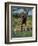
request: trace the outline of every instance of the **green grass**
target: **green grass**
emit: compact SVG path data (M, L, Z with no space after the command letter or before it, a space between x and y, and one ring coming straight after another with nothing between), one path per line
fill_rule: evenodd
M31 37L32 36L32 32L30 31L27 31L23 32L14 32L12 33L12 37ZM14 33L15 33L15 34L14 35Z

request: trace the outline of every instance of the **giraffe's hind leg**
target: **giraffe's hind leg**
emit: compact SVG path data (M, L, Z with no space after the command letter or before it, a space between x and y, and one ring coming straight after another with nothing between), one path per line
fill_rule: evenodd
M23 30L23 25L21 25L21 33Z

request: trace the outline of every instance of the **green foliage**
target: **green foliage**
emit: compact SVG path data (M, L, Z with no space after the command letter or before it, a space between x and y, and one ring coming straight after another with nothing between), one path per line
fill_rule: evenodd
M13 16L12 14L12 17L17 18L19 18L18 14L14 14Z

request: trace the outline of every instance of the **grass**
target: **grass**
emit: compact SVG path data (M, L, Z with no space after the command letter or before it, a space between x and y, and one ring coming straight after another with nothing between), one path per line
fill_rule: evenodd
M23 32L14 32L12 33L12 37L31 37L32 36L32 32L30 31L27 31Z

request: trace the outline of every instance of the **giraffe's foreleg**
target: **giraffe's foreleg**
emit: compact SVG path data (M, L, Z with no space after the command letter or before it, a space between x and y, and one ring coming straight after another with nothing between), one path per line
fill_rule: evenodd
M27 31L27 24L25 24L25 31Z

